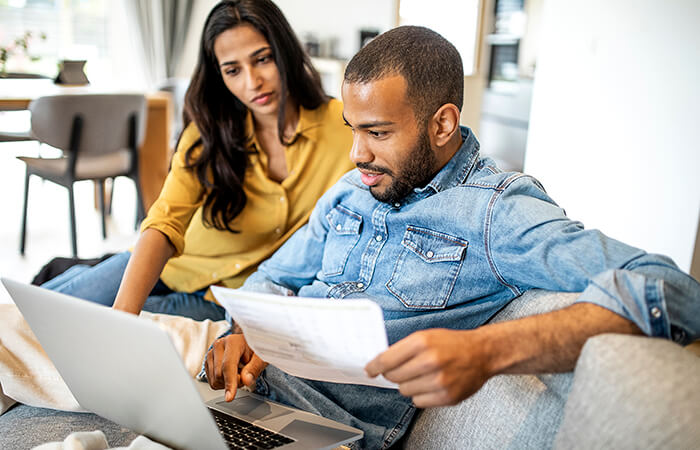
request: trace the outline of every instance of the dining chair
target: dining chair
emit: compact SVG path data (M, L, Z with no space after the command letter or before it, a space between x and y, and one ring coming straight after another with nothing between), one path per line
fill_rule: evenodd
M26 237L29 182L32 175L51 181L67 188L69 196L69 211L72 251L73 257L77 256L76 222L73 184L78 181L94 180L99 188L98 200L102 218L102 235L106 239L106 231L104 183L106 179L124 176L131 178L136 185L136 218L137 224L145 215L138 175L138 150L143 142L146 114L146 100L144 95L132 94L72 94L44 96L32 101L29 107L31 114L31 134L38 141L61 150L63 156L55 158L17 157L26 163L22 225L20 241L20 253L24 254Z

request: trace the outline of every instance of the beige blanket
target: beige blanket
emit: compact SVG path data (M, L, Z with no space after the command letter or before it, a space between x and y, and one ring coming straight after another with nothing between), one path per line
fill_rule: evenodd
M32 406L43 407L68 411L84 411L77 402L38 342L35 336L17 308L14 304L0 304L0 415L16 401ZM207 350L211 343L228 328L228 323L224 321L213 322L208 320L200 322L181 317L142 312L141 317L145 320L151 320L167 331L181 356L188 371L193 377L198 373Z

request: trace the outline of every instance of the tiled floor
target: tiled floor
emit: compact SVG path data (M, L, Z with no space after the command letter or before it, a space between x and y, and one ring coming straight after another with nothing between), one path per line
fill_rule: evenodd
M0 143L0 190L3 194L0 224L0 276L28 283L44 264L56 256L70 256L71 250L67 189L33 176L30 183L26 250L24 256L19 255L19 246L25 165L15 157L20 155L35 156L39 153L38 143L33 142ZM84 258L96 257L108 252L124 250L135 243L137 233L134 228L135 212L135 191L133 183L124 177L116 181L112 214L107 221L107 240L102 240L99 210L94 209L93 186L91 182L80 182L75 185L78 246L78 256ZM0 304L11 301L5 289L0 287ZM54 149L41 148L42 156L49 157Z

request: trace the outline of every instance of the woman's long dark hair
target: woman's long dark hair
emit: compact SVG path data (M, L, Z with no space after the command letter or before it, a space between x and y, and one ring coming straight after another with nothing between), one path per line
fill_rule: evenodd
M288 94L296 104L313 110L328 100L321 86L320 77L279 8L271 0L235 0L219 2L212 10L206 20L200 43L198 62L185 97L183 117L184 125L194 122L200 133L200 137L186 152L186 166L194 171L207 192L202 216L205 226L212 226L217 229L238 232L231 228L231 222L243 209L247 200L243 187L251 136L245 136L245 120L248 109L225 87L214 50L215 40L221 33L243 23L250 24L265 37L271 48L274 60L280 74L281 86L278 122L278 132L282 145L290 145L283 140L283 132L286 121L286 107ZM202 150L195 158L194 149L201 144Z

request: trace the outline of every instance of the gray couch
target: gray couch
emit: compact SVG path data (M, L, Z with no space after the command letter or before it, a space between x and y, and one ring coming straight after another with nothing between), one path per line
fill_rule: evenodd
M404 448L416 449L475 448L483 449L526 448L670 448L687 449L700 447L700 357L669 341L620 335L602 335L589 340L585 346L573 373L535 376L511 375L492 378L477 394L456 406L423 410L401 443ZM59 412L19 405L0 416L0 449L23 449L51 441L62 441L70 432L102 429L111 446L125 446L136 437L134 433L95 415ZM495 316L493 321L503 321L563 308L571 304L578 295L530 291L514 301Z

